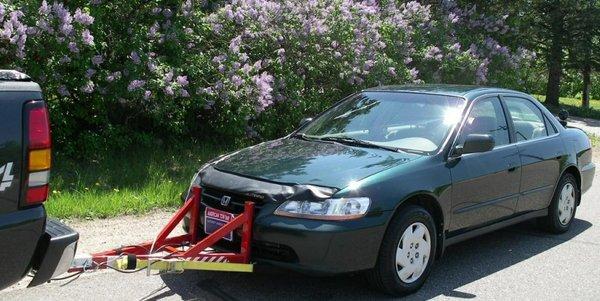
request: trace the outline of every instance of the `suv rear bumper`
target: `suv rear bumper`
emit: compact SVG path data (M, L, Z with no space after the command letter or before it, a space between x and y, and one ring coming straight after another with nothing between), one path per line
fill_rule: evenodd
M34 277L30 283L29 287L37 286L46 282L52 278L65 273L70 267L74 257L76 250L79 234L69 227L54 219L48 218L45 229L45 234L41 237L33 264L32 269L36 271Z

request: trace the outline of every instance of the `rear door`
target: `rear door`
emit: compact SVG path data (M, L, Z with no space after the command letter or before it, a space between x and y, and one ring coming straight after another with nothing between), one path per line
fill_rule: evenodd
M452 218L450 227L451 231L477 227L489 222L507 217L514 214L519 194L520 172L520 162L517 146L511 143L506 114L498 96L494 96L481 99L475 101L458 137L456 145L461 145L468 134L489 134L495 139L495 146L493 150L487 152L467 154L463 155L450 167L453 185L452 192Z
M522 166L522 174L520 192L521 196L517 206L517 212L524 212L546 208L552 198L554 187L558 179L560 168L560 161L563 160L564 146L558 135L556 128L550 123L536 104L529 99L515 96L502 96L510 116L509 120L512 124Z

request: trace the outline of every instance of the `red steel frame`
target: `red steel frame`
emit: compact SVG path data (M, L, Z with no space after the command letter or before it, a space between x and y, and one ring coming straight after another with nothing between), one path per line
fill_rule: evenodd
M221 262L238 263L249 263L251 252L252 226L254 215L254 201L246 201L244 205L244 212L238 215L220 228L203 239L198 241L198 232L201 196L202 189L198 187L192 187L190 196L159 233L154 241L109 250L92 254L92 266L85 269L106 268L107 262L117 256L135 255L138 259L177 259L214 262L219 258ZM240 253L221 253L204 251L229 233L240 227L242 228L242 236ZM189 212L190 214L189 233L179 236L169 237L172 231ZM83 267L73 267L68 272L82 271ZM189 247L184 250L184 246Z

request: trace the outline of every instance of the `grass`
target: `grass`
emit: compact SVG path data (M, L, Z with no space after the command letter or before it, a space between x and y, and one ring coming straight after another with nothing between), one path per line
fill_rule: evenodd
M55 165L52 171L50 199L45 203L49 215L58 218L103 218L126 214L141 214L156 208L176 207L180 205L180 196L187 188L195 171L200 167L202 163L223 153L227 152L227 148L208 145L196 145L189 148L182 147L167 149L158 147L154 149L141 149L103 155L97 160L75 160L64 158L59 154L54 158Z
M563 97L562 96L559 100L561 107L566 109L570 115L587 118L600 119L600 100L590 100L590 108L585 108L581 107L582 99ZM540 102L544 103L545 99L545 95L534 95ZM550 111L554 112L558 112L559 108L547 106Z
M127 214L141 214L157 208L176 207L180 205L180 195L186 190L195 171L206 161L230 150L226 147L222 147L205 144L201 145L188 143L190 145L169 148L157 147L153 149L137 149L116 153L100 154L96 160L76 160L58 155L54 158L55 165L52 171L50 200L45 204L49 215L59 218L103 218ZM600 100L591 100L589 109L580 108L581 100L572 98L560 98L561 107L565 107L572 115L600 119ZM600 147L600 136L589 135L594 147ZM535 95L543 103L545 96ZM555 108L549 108L554 112L559 111Z
M592 147L599 147L600 145L600 136L599 136L592 134L588 133L588 137L590 138L592 145Z

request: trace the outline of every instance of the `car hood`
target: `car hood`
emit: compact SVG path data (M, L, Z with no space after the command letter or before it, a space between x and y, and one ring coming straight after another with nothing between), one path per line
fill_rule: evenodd
M339 188L344 188L352 181L357 181L386 169L409 162L422 156L416 154L398 153L387 150L349 146L336 143L320 141L310 141L294 138L284 138L259 144L242 150L225 157L217 162L214 167L219 170L240 175L279 183L292 184L307 184Z

